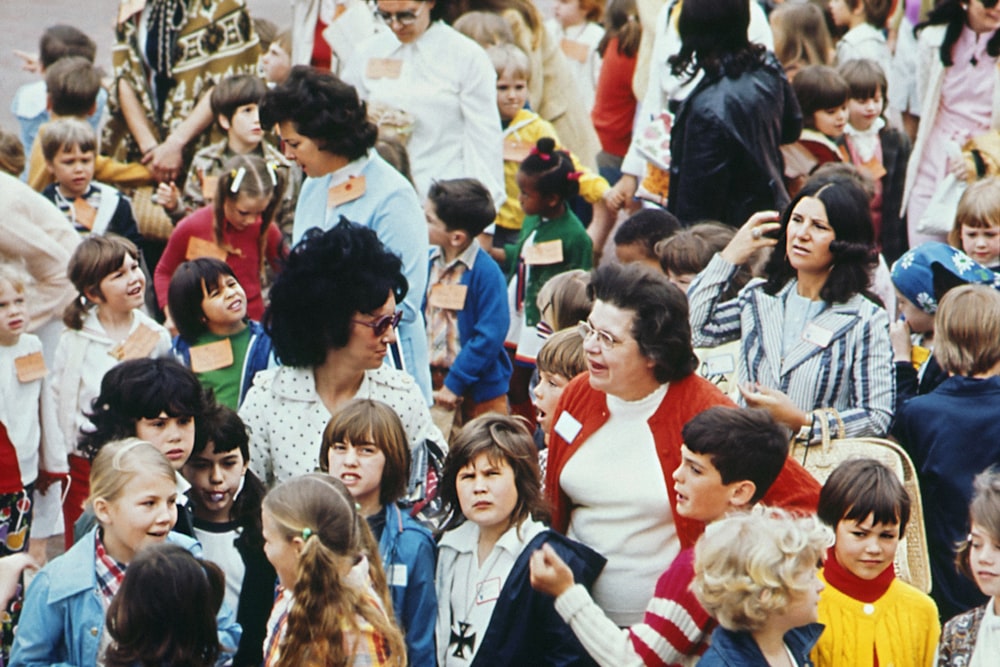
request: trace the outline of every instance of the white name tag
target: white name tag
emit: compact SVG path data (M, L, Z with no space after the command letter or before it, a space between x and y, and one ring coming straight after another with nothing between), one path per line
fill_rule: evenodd
M554 430L566 443L571 443L576 437L582 428L582 424L565 410L560 416L555 425Z
M387 585L403 587L407 586L407 566L404 564L393 564L386 568Z
M735 366L733 355L726 354L709 357L705 360L704 364L705 374L708 376L714 376L723 375L734 372Z
M498 599L501 591L501 584L499 576L480 582L477 586L476 605L483 604L494 601Z
M819 347L826 348L832 340L833 332L810 322L805 328L802 334L802 339Z

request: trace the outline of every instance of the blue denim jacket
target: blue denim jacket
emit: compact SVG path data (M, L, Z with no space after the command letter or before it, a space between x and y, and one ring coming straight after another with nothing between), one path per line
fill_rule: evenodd
M35 577L28 589L16 634L9 667L47 666L88 667L96 664L105 624L105 612L97 585L95 562L95 528L89 532L68 551L45 566ZM217 615L218 633L221 647L220 662L231 659L239 642L242 631L232 611L224 602ZM182 546L196 556L201 556L201 545L189 537L171 531L167 538L169 542Z

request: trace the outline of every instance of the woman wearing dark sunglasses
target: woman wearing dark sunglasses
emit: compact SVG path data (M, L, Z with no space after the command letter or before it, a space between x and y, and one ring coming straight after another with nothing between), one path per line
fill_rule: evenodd
M910 248L929 240L945 241L945 237L918 233L916 229L936 190L947 174L952 173L962 180L973 180L984 175L983 161L967 153L963 161L956 153L968 140L997 129L1000 124L1000 71L997 67L1000 50L1000 8L995 0L943 0L929 13L927 21L917 26L917 86L921 103L918 129L906 176L903 204L906 208Z
M419 195L425 196L432 181L474 176L484 184L499 205L506 197L503 177L502 128L496 103L495 72L484 50L441 20L451 0L378 0L374 15L387 29L363 41L348 59L342 73L343 79L356 87L371 109L382 112L405 111L412 119L412 129L406 140L414 182Z
M387 403L401 418L411 449L430 439L447 449L439 430L434 426L423 396L409 373L386 367L383 362L391 352L401 315L398 305L408 290L399 258L386 249L372 230L343 219L329 231L310 230L290 253L285 270L278 277L270 292L271 303L263 323L272 339L274 352L283 367L258 373L239 411L250 430L251 469L270 486L314 469L317 449L331 413L352 398L367 398Z

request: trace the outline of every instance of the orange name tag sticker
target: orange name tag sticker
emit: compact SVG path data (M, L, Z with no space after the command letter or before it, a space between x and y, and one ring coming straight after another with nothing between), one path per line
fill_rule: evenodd
M558 239L523 247L523 254L526 264L531 265L550 265L559 263L563 261L563 256L562 243L561 239Z
M17 378L22 383L29 383L44 378L48 373L43 356L41 352L36 352L19 357L14 360Z
M468 285L454 284L440 284L434 286L431 290L428 301L431 306L448 310L454 310L459 311L463 310L468 288Z
M203 198L207 204L212 202L216 199L218 187L219 177L217 176L213 176L201 175L201 185Z
M234 362L234 356L231 341L227 338L212 343L191 347L190 352L191 369L198 374L230 367Z
M503 149L503 157L504 161L515 162L520 163L529 155L533 146L526 142L521 142L515 139L509 137L504 140Z
M403 61L399 59L391 58L370 58L366 65L366 77L373 79L396 79L400 78Z
M109 350L109 354L120 361L143 358L148 357L153 351L160 340L160 335L149 327L142 324L123 341Z
M561 40L560 47L564 54L570 59L580 63L586 63L589 53L589 47L584 43L564 38Z
M189 239L185 257L186 261L204 257L213 258L225 261L228 255L227 252L211 241L195 237Z
M120 0L117 22L119 24L123 23L132 16L142 10L146 4L146 0Z
M877 181L886 175L887 171L881 161L876 157L874 157L860 165L862 170L866 172L872 179Z
M355 200L363 196L366 190L365 176L350 177L347 181L336 186L329 188L327 207L336 207Z
M81 197L74 200L73 207L75 222L79 225L91 231L96 219L97 209Z

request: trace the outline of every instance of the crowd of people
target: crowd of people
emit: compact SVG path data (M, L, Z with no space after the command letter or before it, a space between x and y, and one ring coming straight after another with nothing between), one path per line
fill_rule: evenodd
M121 0L109 73L96 68L94 39L67 24L47 28L25 66L41 75L11 100L20 128L0 131L0 666L302 666L676 665L985 667L1000 661L1000 316L1000 14L996 0L784 0L557 0L547 15L529 0L291 0L286 27L253 17L242 0ZM834 462L825 468L789 452L825 450L834 433ZM916 483L874 454L886 451L916 471ZM837 456L836 437L867 442L854 455Z

